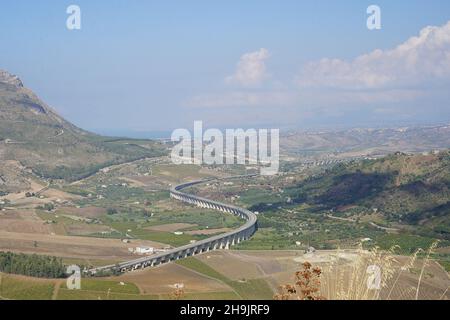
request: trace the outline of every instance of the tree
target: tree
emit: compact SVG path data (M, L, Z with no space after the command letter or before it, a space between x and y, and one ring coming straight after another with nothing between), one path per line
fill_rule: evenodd
M54 257L37 255L17 254L9 252L0 252L0 271L5 273L20 274L28 276L51 278L61 278L65 277L65 267L62 262L62 259Z
M107 214L109 215L113 215L118 213L117 209L113 208L108 208L107 210Z

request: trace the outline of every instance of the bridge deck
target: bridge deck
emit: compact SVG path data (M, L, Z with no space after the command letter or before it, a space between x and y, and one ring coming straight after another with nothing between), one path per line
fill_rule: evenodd
M219 249L228 249L230 245L234 245L251 237L257 229L257 218L254 213L246 209L182 192L181 190L188 187L214 180L213 178L181 184L170 189L170 196L175 199L201 207L213 209L237 215L246 220L245 224L234 230L189 244L160 253L116 264L91 269L86 271L87 273L94 274L98 272L117 269L123 272L141 268L157 266L161 264L195 255L207 251ZM245 176L238 176L226 178L229 179L246 177L254 175L249 175Z

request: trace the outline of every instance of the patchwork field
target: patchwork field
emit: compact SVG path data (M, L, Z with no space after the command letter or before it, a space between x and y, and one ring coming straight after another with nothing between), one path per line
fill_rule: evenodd
M340 299L331 293L341 280L345 283L351 283L352 271L361 255L357 251L321 251L311 254L305 254L299 251L215 251L154 268L141 270L114 277L82 279L81 290L68 290L65 286L65 280L51 280L30 278L21 276L0 274L0 299L62 299L66 300L77 299L171 299L177 287L183 288L183 299L263 299L272 299L280 285L294 283L294 273L299 270L302 263L307 261L323 269L321 292L327 298ZM420 275L424 260L418 259L410 265L410 257L395 256L394 273L387 286L380 291L380 299L415 299ZM435 261L428 261L424 268L418 292L418 299L450 299L448 289L450 282L448 274ZM408 264L408 268L401 268Z
M21 192L0 197L0 250L44 254L86 261L119 261L135 258L128 250L138 246L149 246L157 249L183 245L193 240L200 240L210 235L227 231L243 223L238 218L211 210L204 210L184 205L170 199L168 190L173 183L187 179L199 179L207 176L220 175L222 173L197 166L174 166L164 158L140 160L125 164L108 167L89 177L75 182L70 185L40 181L39 183L29 178L28 189Z
M99 266L136 258L129 250L142 245L161 249L184 244L236 228L243 221L231 215L184 205L169 198L168 188L179 182L229 174L223 171L195 166L174 166L162 159L154 160L140 160L129 164L113 166L70 185L64 185L30 182L30 192L40 192L30 196L23 192L2 198L5 202L0 213L0 250L42 254L63 257L66 264ZM336 288L338 280L350 283L352 271L358 260L358 252L352 249L347 251L321 250L305 255L303 248L295 242L307 243L312 239L317 242L344 245L354 248L355 240L350 243L345 239L358 239L369 236L387 248L395 244L401 244L405 254L410 254L416 245L426 248L431 244L428 238L398 234L388 234L365 225L366 221L362 218L359 226L353 222L329 219L320 215L312 215L309 207L299 205L294 208L271 210L260 215L260 228L250 241L243 242L233 250L211 252L151 269L139 270L114 277L83 279L81 290L67 290L64 280L45 280L2 274L0 286L0 299L171 299L176 288L182 286L184 299L273 299L280 285L293 283L295 273L305 260L323 269L322 287L325 297L340 298L330 293L330 288ZM422 257L400 272L401 268L408 262L408 258L396 256L395 284L388 290L382 289L380 298L414 299L417 292L420 299L449 299L449 277L439 264L432 260L423 268ZM212 182L189 190L206 197L249 207L257 203L263 203L261 211L285 203L291 193L282 191L270 181L261 178L223 183ZM448 254L441 245L436 252L443 255ZM331 266L341 271L339 276L329 270ZM418 290L418 277L422 279Z
M35 214L34 210L17 210L6 210L0 212L0 231L13 232L27 233L46 234L51 234L51 228L49 225L45 225L41 219Z
M161 267L128 273L117 278L118 280L123 281L136 283L140 289L142 293L149 294L169 294L175 290L175 284L183 284L186 292L193 293L222 292L226 292L232 290L223 283L198 272L194 272L189 269L174 263L172 263Z
M169 232L173 232L189 228L197 226L195 224L183 223L170 223L172 224L167 224L157 225L144 228L151 231Z
M136 258L127 249L134 246L151 246L157 248L161 248L165 246L159 243L143 240L135 240L131 243L124 243L118 239L107 239L87 237L65 236L55 235L23 233L0 231L0 250L28 253L34 253L72 258L119 260L121 261Z

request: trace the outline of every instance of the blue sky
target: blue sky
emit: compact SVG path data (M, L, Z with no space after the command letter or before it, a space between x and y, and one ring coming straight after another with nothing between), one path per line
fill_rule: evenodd
M450 18L450 1L435 1L297 1L230 0L224 1L94 1L32 1L2 1L0 13L0 68L20 76L24 83L61 114L81 127L98 132L169 131L175 128L192 126L193 120L204 120L205 126L228 127L269 127L375 126L391 124L450 121L449 96L445 89L450 78L447 61L442 62L450 47L446 25ZM70 31L66 28L66 8L71 4L79 4L82 14L82 30ZM369 31L366 26L366 9L371 3L381 7L382 30ZM426 45L390 52L428 26L441 27L424 35ZM383 52L362 62L357 58L377 49ZM433 59L444 64L438 67ZM364 74L353 70L367 70ZM322 58L338 59L328 61Z

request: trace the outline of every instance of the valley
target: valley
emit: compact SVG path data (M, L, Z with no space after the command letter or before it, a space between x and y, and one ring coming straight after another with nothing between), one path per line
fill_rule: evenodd
M1 72L0 84L0 251L56 257L65 265L75 264L87 269L116 264L163 252L232 231L245 223L239 217L212 209L195 207L170 198L170 189L185 182L212 179L186 188L187 193L249 210L258 216L258 230L251 238L225 250L210 251L153 268L82 278L82 290L65 289L65 279L47 279L0 272L0 299L171 299L176 289L183 288L183 299L272 299L282 285L290 282L301 264L307 261L324 269L322 290L330 300L348 297L349 288L337 288L339 279L348 279L353 270L363 264L368 254L380 250L393 261L389 266L397 278L379 293L381 298L412 299L417 294L422 299L448 299L450 260L450 159L448 126L349 130L329 132L290 133L281 137L281 164L279 174L272 176L244 176L258 171L258 167L247 165L176 165L170 160L170 142L99 136L78 128L59 116L15 77ZM239 179L223 179L241 175Z

